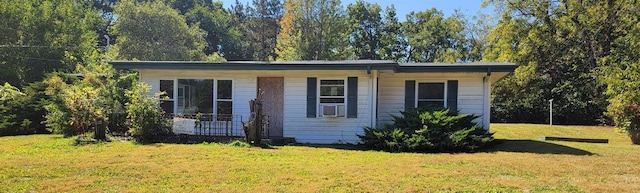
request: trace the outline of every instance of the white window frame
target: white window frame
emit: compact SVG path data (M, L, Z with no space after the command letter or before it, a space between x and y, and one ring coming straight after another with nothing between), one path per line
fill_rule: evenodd
M348 86L347 82L348 82L346 78L318 78L317 83L317 104L318 118L346 118L347 110L347 102L348 102L347 98L348 94ZM324 79L324 81L342 80L343 82L343 96L322 96L321 93L321 87L322 87L321 83ZM336 107L336 115L330 116L332 115L326 116L325 117L323 110L323 106L327 106L330 105L335 105ZM342 98L344 101L344 103L321 103L321 98L335 98L339 99ZM339 106L343 106L343 110L341 114L340 114L339 110Z
M417 80L415 86L415 102L414 107L417 108L418 108L418 106L419 102L424 101L428 101L428 99L419 99L419 85L422 83L440 83L444 85L444 91L443 89L444 94L443 105L444 108L449 108L447 107L448 101L447 102L448 96L448 88L447 81L435 80L423 80L421 81Z
M235 81L233 79L225 78L222 78L218 79L214 79L214 86L213 90L214 94L213 99L214 97L213 110L213 114L217 116L218 114L218 102L231 102L231 115L233 115L234 111L233 107L234 103L233 98L234 100L234 90L235 92L234 85ZM231 98L229 99L219 99L218 96L218 87L219 89L218 81L231 81L231 92L230 94Z
M177 87L177 83L176 79L172 78L160 78L158 82L158 92L163 92L162 87L162 81L172 81L172 83L173 89L172 87L173 92L171 93L165 93L166 96L171 96L171 98L160 98L160 102L169 101L173 102L173 112L165 112L168 113L175 114L177 110L176 111L177 105L177 90L176 92Z
M179 80L184 79L184 80L191 79L209 79L214 81L214 84L212 88L213 96L212 100L213 102L213 115L218 115L217 108L217 101L230 101L232 104L232 114L235 110L234 106L235 90L235 81L233 78L225 77L216 78L206 77L180 77L170 78L160 78L160 80L173 80L173 93L167 93L167 95L172 94L173 98L166 101L174 101L174 110L173 114L176 115L178 114L178 90L179 86L178 84ZM232 85L231 90L231 99L218 99L218 95L217 91L218 85L218 80L227 80L231 81Z

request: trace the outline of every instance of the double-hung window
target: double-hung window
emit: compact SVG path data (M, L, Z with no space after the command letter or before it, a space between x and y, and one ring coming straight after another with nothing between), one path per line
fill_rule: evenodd
M232 117L233 112L232 109L233 105L232 98L232 80L217 80L217 88L216 107L217 117L219 121L230 120Z
M160 96L161 102L160 106L162 110L163 110L168 114L173 114L174 112L174 103L175 101L173 93L174 87L174 80L160 80L160 92L165 92Z
M327 79L325 80L320 80L319 89L319 109L319 115L323 117L345 117L345 81L344 79Z
M445 107L445 83L441 82L426 82L424 83L418 83L417 96L417 108L441 108Z

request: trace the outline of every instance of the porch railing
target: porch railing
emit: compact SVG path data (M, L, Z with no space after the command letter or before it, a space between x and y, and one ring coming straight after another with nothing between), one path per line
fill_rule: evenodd
M249 120L244 120L242 115L209 114L179 114L172 117L173 124L172 128L174 133L179 134L199 135L218 136L241 137L245 136L242 126L242 122ZM269 137L268 125L269 123L267 115L263 119L264 128L263 137Z

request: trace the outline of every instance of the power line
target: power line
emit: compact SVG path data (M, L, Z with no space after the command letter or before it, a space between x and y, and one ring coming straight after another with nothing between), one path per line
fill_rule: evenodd
M79 46L54 46L36 45L0 45L0 48L83 48ZM90 46L92 47L103 48L107 46L105 46Z

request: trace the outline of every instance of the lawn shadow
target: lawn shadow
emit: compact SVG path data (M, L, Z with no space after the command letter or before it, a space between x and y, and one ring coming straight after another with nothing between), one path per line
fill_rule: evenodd
M294 144L289 144L289 146L311 147L314 148L326 148L330 149L347 150L363 151L367 151L371 150L362 145L350 144L318 144L300 143L296 143Z
M524 153L547 154L554 154L577 155L596 155L596 154L583 150L571 147L558 144L532 140L516 140L496 139L496 144L485 149L480 152L519 152Z

